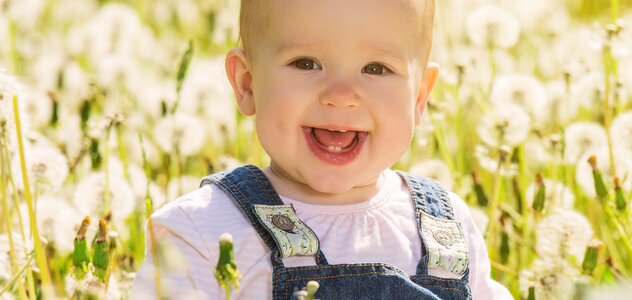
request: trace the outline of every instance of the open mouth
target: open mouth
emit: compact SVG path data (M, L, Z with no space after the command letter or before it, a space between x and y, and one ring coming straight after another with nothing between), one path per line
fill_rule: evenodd
M362 146L368 135L368 132L343 129L333 129L310 127L302 127L308 146L317 157L326 162L337 165L345 164L354 160L360 152Z

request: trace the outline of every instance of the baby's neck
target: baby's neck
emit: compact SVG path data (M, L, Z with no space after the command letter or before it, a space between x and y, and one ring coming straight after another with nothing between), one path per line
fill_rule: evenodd
M316 191L306 184L294 180L274 170L270 167L266 167L263 172L274 187L277 193L285 197L309 204L326 205L337 205L352 204L367 201L376 195L382 186L384 178L382 173L377 178L366 185L355 187L348 191L343 193L323 193Z

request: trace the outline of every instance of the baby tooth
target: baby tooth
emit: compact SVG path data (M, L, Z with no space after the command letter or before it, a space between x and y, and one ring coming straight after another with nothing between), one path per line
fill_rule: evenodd
M328 151L331 152L335 152L335 146L328 146Z

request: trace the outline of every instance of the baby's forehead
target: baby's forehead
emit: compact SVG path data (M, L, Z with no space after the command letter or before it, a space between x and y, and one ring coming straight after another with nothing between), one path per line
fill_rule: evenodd
M333 35L339 35L342 31L352 29L359 35L372 35L377 36L381 33L388 32L394 38L407 41L423 48L419 53L428 53L432 35L431 31L434 17L434 0L281 0L242 0L242 7L241 30L244 47L247 51L258 48L267 43L271 37L290 33L294 37L303 30L308 30L310 34ZM336 30L325 30L326 27L331 29L333 25ZM349 38L356 39L355 34Z

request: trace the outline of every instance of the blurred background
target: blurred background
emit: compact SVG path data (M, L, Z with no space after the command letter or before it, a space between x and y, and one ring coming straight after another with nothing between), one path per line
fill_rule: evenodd
M33 299L41 297L126 299L145 250L144 226L150 212L197 187L202 176L248 163L264 167L269 160L255 138L253 120L239 115L222 64L226 50L238 46L239 0L143 0L121 1L91 0L0 0L0 299ZM632 0L438 0L432 59L441 65L441 77L410 150L394 167L437 179L466 200L488 245L494 278L507 286L517 299L623 299L632 292L632 216L630 212L632 192ZM177 256L160 255L162 268L178 266Z

